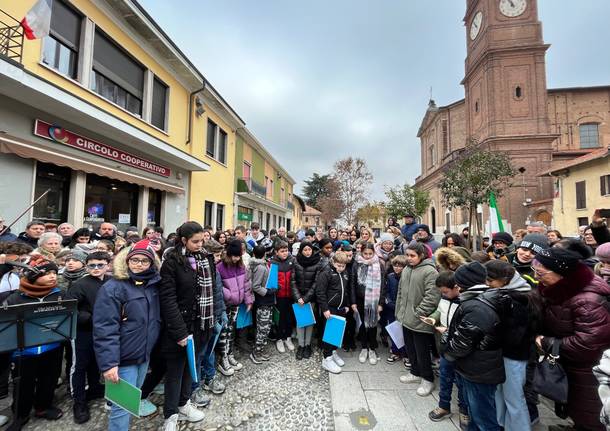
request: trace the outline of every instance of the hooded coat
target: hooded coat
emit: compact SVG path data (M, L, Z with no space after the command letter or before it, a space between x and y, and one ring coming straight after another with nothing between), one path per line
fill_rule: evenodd
M554 338L561 338L560 361L566 372L569 386L568 395L568 413L577 426L582 426L592 430L604 430L599 421L599 415L601 404L597 391L597 382L591 369L600 361L604 350L610 347L610 315L608 311L607 299L610 295L610 285L592 272L583 262L576 270L552 286L539 285L539 292L544 300L543 325L543 347L547 350L552 344Z
M324 264L322 260L319 252L315 252L307 259L302 253L302 246L296 258L299 269L300 278L293 287L292 294L294 300L297 301L302 298L304 302L311 302L315 297L315 284L318 274L322 269L323 267L328 266L328 263Z
M435 261L441 270L448 271L454 271L460 266L466 263L466 259L459 253L454 248L446 247L438 248L434 254Z
M125 249L118 254L113 262L113 278L106 282L100 289L96 298L93 313L93 327L94 349L99 369L104 372L114 367L141 364L149 361L152 350L159 336L161 328L161 318L158 287L161 277L157 274L147 281L144 287L138 286L130 279L126 257L130 249ZM160 263L157 257L154 264L158 270Z
M272 289L266 289L266 285L269 274L269 267L265 259L259 259L252 257L249 262L248 267L252 290L254 294L254 303L258 306L264 306L273 305L276 303L275 296L276 290Z
M249 305L254 303L254 298L248 272L246 270L245 266L241 265L237 266L229 266L222 261L217 264L217 270L221 277L224 289L224 300L226 305L236 306L242 303Z
M398 293L397 292L395 315L397 320L405 327L415 332L433 334L435 328L422 322L419 318L421 316L430 316L437 308L441 297L440 292L435 283L438 273L431 259L425 259L414 267L409 266L403 269L400 279Z

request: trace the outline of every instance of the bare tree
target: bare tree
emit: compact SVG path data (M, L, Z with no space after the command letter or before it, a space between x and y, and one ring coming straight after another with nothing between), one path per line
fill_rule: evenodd
M318 210L322 212L321 218L323 222L324 226L330 226L335 224L336 220L340 219L344 211L344 203L340 198L336 197L326 196L318 199Z
M367 198L369 189L373 181L373 174L369 171L364 159L349 157L338 161L334 165L334 179L337 185L337 195L343 201L344 205L343 217L348 225L355 221L357 209L367 203Z

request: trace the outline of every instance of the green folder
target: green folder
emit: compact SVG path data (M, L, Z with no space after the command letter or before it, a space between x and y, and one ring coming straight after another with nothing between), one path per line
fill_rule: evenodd
M105 398L112 403L117 405L136 417L140 417L139 410L141 398L141 390L135 386L120 378L119 383L113 383L107 380L105 382Z

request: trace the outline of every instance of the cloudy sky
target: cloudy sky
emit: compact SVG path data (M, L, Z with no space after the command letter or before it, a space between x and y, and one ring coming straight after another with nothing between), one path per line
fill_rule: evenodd
M246 122L247 126L298 182L297 190L313 172L329 173L336 159L348 156L364 157L375 177L371 199L382 199L384 186L412 182L420 172L419 144L416 134L430 97L430 88L438 105L446 105L463 97L463 89L459 84L464 74L465 32L463 21L466 0L221 0L182 0L178 3L161 0L141 0L142 4ZM549 87L610 85L610 60L601 41L610 41L610 0L538 0L545 41L552 45L547 55L547 78Z

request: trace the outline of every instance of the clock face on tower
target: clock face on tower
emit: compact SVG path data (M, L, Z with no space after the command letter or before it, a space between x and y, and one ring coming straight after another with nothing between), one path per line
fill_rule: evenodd
M475 15L472 21L470 29L470 36L471 40L474 40L478 35L481 29L482 25L482 23L483 15L481 11L478 11Z
M522 14L525 10L527 6L527 0L500 0L499 7L502 14L508 17L516 17Z

